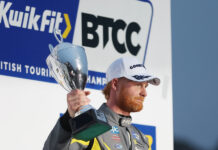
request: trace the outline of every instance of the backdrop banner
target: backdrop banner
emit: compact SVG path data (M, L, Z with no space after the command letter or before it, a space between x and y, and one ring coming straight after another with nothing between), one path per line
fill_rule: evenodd
M74 0L26 1L0 0L0 39L1 43L0 58L0 99L0 116L2 119L0 131L0 140L3 141L1 145L1 149L30 149L35 150L42 149L45 140L61 113L65 112L67 107L66 102L66 91L63 90L50 75L46 62L46 59L50 52L47 44L58 45L53 33L54 29L59 29L65 42L69 42L84 47L88 58L88 79L86 88L91 91L90 99L92 99L91 104L97 108L105 101L103 96L100 90L105 86L106 82L105 73L108 66L116 59L125 56L131 56L136 57L145 65L149 72L160 78L161 82L160 86L149 86L148 91L143 111L132 114L135 125L138 128L149 138L150 150L160 150L162 149L173 150L172 95L171 38L170 0L163 1L137 0Z

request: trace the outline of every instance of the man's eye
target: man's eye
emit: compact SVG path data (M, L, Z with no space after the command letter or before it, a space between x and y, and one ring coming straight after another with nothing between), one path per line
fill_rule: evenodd
M138 87L139 87L143 86L140 84L135 85Z

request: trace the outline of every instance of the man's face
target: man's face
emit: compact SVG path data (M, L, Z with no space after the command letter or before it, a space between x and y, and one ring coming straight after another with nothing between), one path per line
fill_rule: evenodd
M143 102L145 97L147 96L146 89L148 85L148 83L146 82L137 82L129 80L125 78L122 78L118 80L117 93L117 105L123 110L127 112L137 112L141 110L142 110L143 106Z

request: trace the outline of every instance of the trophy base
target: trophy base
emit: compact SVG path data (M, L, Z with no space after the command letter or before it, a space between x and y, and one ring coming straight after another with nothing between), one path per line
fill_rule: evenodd
M103 113L99 112L98 111L94 109L91 109L87 111L74 118L70 119L70 124L72 131L72 136L77 139L79 140L88 141L106 132L111 129L111 127L107 122L105 117Z

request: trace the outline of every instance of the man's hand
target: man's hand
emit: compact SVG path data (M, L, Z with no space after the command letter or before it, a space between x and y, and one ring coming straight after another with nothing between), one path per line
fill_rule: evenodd
M74 117L76 112L79 111L81 106L88 105L90 103L90 99L87 97L90 93L90 91L84 91L76 89L77 90L72 90L71 92L67 94L67 100L68 108L68 112L72 118Z

